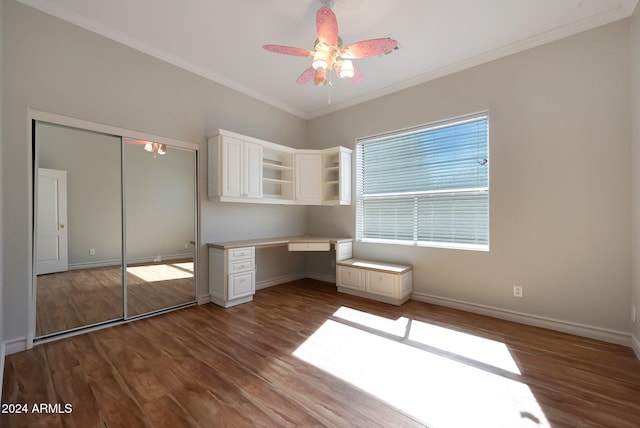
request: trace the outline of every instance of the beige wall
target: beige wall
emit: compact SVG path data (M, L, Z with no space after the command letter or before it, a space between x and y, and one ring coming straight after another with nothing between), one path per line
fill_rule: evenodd
M354 250L356 257L411 263L414 267L414 291L424 297L438 297L626 333L629 329L629 301L631 280L630 233L630 190L629 21L622 21L495 61L312 120L308 124L308 144L319 147L324 144L353 146L356 138L486 110L490 113L490 252L480 252L357 243ZM319 207L310 210L310 233L329 233L337 225L339 230L355 236L354 206L332 208ZM524 286L524 299L512 298L513 284Z
M631 305L640 311L640 8L636 9L631 21L631 116L632 148L632 211L632 228L633 246L632 250L633 272L633 283ZM636 313L636 322L631 324L631 332L634 337L636 351L640 356L640 312Z
M205 242L249 237L304 233L306 225L306 207L227 204L208 201L206 194L206 139L219 127L298 148L305 137L306 121L232 90L11 0L4 0L4 8L2 24L4 57L3 80L4 139L3 175L12 179L3 181L4 231L4 265L12 267L4 271L4 340L11 341L27 337L27 307L29 280L30 183L31 147L27 137L28 125L27 116L28 108L200 144L199 181L201 227L200 232L201 245L199 249L201 260L206 260ZM207 263L200 263L200 294L207 294Z

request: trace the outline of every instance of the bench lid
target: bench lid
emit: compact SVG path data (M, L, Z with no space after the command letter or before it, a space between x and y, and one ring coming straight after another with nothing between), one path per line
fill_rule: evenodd
M400 274L408 271L412 270L412 266L408 265L402 265L389 263L385 262L357 259L349 259L345 260L337 261L337 265L351 267L373 270L384 272Z

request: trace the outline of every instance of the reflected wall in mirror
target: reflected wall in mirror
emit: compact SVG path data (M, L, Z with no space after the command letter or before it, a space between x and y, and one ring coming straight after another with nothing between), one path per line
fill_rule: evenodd
M196 155L194 151L152 142L125 138L124 150L126 241L126 294L127 318L196 301L196 290L194 268L194 242L196 234L196 184Z
M123 318L122 258L121 137L41 122L35 122L35 156L38 174L35 178L34 201L36 225L34 229L36 272L36 337L39 338L61 332Z

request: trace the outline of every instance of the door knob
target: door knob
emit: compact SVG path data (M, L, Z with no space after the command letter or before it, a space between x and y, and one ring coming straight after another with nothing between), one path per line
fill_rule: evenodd
M65 227L65 225L64 224L60 224L59 228L62 229L66 228Z

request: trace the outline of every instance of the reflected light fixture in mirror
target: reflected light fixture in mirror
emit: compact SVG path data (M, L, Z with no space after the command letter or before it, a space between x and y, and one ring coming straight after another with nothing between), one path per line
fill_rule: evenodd
M167 144L161 144L143 140L130 139L126 139L126 144L135 144L144 145L144 150L148 152L153 153L154 157L157 157L157 155L165 155L167 151Z

